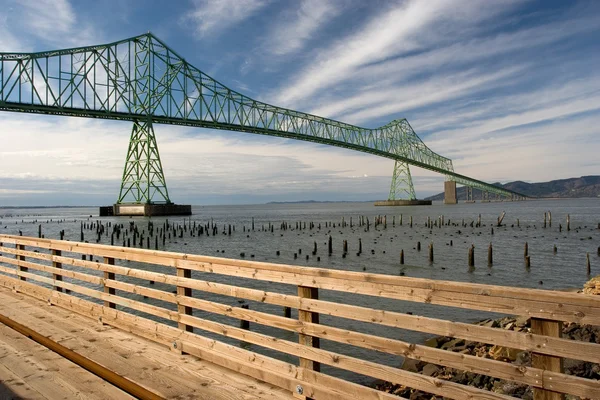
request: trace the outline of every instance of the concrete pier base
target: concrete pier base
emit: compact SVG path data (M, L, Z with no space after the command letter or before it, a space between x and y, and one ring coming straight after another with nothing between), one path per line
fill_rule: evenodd
M129 204L123 203L121 204L115 204L112 206L104 207L100 207L100 216L160 216L183 215L192 215L191 205L165 204L143 204L131 203Z
M381 201L377 201L373 204L376 206L408 206L427 205L431 205L433 201L429 200L383 200Z
M456 182L454 181L445 181L444 184L444 204L457 204L457 195Z

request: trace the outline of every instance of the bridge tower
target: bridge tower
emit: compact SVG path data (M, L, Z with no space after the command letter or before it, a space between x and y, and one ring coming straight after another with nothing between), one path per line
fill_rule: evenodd
M171 202L169 198L168 191L152 123L150 119L144 120L135 120L131 134L118 201L118 204L131 202L139 204L146 204L159 203L170 204Z
M432 205L432 200L418 200L415 193L409 166L407 162L396 160L394 167L391 184L388 200L377 201L373 204L376 206L397 206L420 205Z
M134 94L130 101L131 108L140 117L134 119L123 174L119 196L117 202L113 207L113 215L142 215L146 216L161 215L191 215L191 205L175 205L170 200L152 122L152 117L155 113L157 106L169 91L168 83L171 78L167 67L163 72L161 63L157 62L155 45L150 34L137 39L130 50L133 62L131 86ZM156 80L155 74L162 77Z
M391 186L388 201L403 200L416 200L416 197L409 166L406 162L395 161L394 171L393 172Z

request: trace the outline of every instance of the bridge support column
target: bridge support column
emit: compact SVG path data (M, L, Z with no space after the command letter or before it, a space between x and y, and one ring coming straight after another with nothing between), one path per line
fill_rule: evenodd
M395 161L395 164L392 179L390 191L388 199L389 201L400 200L416 200L416 197L409 166L406 162Z
M112 215L133 216L176 215L191 215L191 205L175 205L170 201L151 118L149 117L135 120L131 134L118 201L113 207ZM110 214L105 207L101 207L100 212L101 216Z
M457 195L456 182L454 181L445 181L444 184L444 204L457 204Z
M395 163L388 200L377 201L373 204L376 206L401 206L424 205L432 205L432 200L417 200L416 197L408 163L399 161L396 161Z

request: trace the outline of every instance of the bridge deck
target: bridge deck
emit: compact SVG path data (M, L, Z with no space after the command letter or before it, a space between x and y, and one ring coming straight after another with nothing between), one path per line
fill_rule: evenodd
M0 288L0 314L26 326L166 398L175 399L271 399L292 398L291 393L188 355L179 355L158 344L57 307L51 306L38 300ZM82 368L6 326L0 323L0 399L7 399L133 399L129 395Z

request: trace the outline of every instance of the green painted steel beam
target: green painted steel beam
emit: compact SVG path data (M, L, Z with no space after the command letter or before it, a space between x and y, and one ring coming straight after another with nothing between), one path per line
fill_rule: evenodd
M153 35L148 34L103 45L34 53L0 53L0 110L133 121L147 121L146 138L152 141L154 137L152 123L158 123L229 130L283 137L341 147L377 155L415 166L438 172L459 183L507 196L521 195L454 172L452 161L432 151L419 138L406 119L396 120L373 130L260 102L228 88L193 66ZM140 157L148 157L148 152L130 146L125 169L133 156L134 163L142 161ZM158 182L167 194L161 167ZM122 188L127 186L125 173Z

